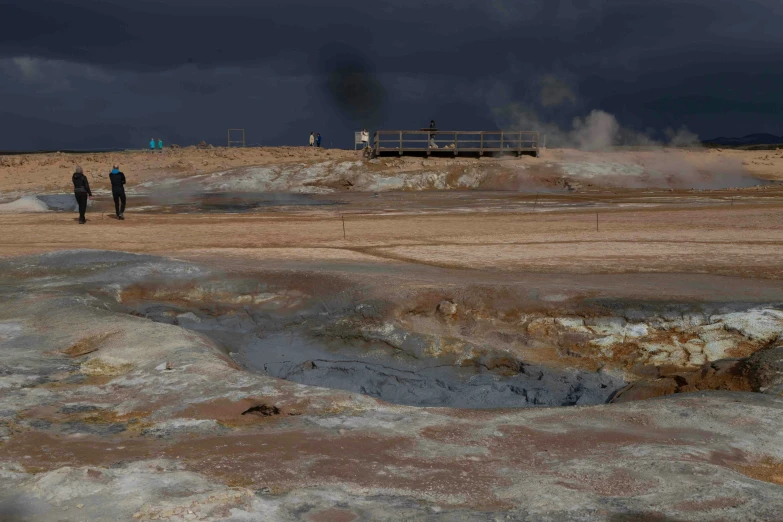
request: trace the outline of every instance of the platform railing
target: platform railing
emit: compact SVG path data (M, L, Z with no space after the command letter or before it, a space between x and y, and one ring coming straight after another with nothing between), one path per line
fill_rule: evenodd
M513 153L532 152L537 154L539 146L539 134L535 131L452 131L430 130L381 130L374 133L374 151L376 155L382 153L397 152L401 155L405 152L424 152L428 154L435 152L454 152L455 155L460 152L480 153L509 152Z

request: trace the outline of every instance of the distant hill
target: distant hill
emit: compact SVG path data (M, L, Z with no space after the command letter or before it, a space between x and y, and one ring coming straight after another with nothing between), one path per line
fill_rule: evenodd
M777 136L765 133L760 133L756 134L752 134L739 138L721 137L702 141L706 145L716 145L729 147L734 146L765 145L783 144L783 136Z

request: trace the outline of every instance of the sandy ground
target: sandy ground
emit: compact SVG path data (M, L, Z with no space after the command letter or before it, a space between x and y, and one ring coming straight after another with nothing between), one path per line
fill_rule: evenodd
M119 161L145 195L131 195L125 221L112 219L110 198L101 193L80 226L73 212L0 212L0 291L7 306L0 307L0 516L12 520L256 520L312 522L370 520L776 520L783 509L783 398L783 310L781 194L777 187L698 191L638 186L653 169L659 181L675 170L682 181L723 162L724 188L752 173L776 180L783 162L780 152L701 151L594 153L549 150L539 159L469 160L383 159L356 165L357 152L299 149L127 153ZM123 310L133 299L175 302L181 318L200 312L239 329L243 317L289 318L286 329L323 321L336 338L360 339L369 332L400 352L410 348L396 337L430 339L446 356L461 355L457 363L520 371L528 361L647 378L624 393L627 400L675 394L654 400L595 406L481 411L391 405L365 395L298 384L242 370L219 344L197 331ZM192 190L218 186L285 187L288 164L306 164L294 188L315 187L335 205L183 213L163 203L151 204L148 191L188 179ZM96 155L91 158L52 156L20 158L0 169L0 191L5 195L65 191L76 160L99 182L116 157ZM445 198L432 188L458 186L467 174L478 188L507 187L505 168L555 180L549 193L452 191ZM352 189L407 169L423 180L377 195ZM252 296L226 290L218 296L188 280L242 278L259 288ZM323 171L325 161L352 162L350 169ZM631 187L613 184L639 167ZM153 254L158 258L108 252L62 252L77 249ZM691 303L712 307L689 313Z
M478 270L565 272L573 273L684 272L771 278L782 277L780 261L783 251L783 230L779 225L782 206L777 203L710 206L702 208L611 209L600 212L573 211L515 214L423 215L380 216L349 214L345 219L345 240L341 214L334 212L311 217L285 214L221 215L161 215L129 212L122 223L110 215L88 214L88 224L80 227L72 214L53 213L21 215L0 214L0 255L11 256L77 248L107 249L187 257L203 250L229 249L234 254L243 249L249 254L284 261L288 258L317 260L327 251L330 258L351 260L360 255L380 263L390 260L411 263Z
M317 149L305 147L256 148L229 148L199 149L191 148L166 148L163 152L135 151L112 153L80 154L66 154L58 153L35 155L0 156L0 192L69 192L73 189L69 178L77 165L81 165L85 173L96 187L102 182L106 184L113 164L118 163L129 179L129 187L148 181L154 181L167 178L177 178L247 165L283 164L291 162L311 162L329 160L350 160L362 157L359 152L352 151Z

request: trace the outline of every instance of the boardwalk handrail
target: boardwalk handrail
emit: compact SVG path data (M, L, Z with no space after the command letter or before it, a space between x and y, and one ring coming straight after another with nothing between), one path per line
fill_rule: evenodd
M469 152L483 154L489 152L513 152L519 154L525 152L532 152L537 156L539 145L539 133L535 131L447 131L435 129L422 129L418 130L379 130L374 133L374 149L375 155L385 152L397 152L401 155L405 152L425 152L428 156L433 152L453 152L455 156L459 152Z

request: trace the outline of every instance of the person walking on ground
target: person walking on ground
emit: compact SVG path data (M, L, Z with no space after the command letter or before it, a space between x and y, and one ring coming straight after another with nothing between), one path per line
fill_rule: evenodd
M430 132L429 136L430 144L429 144L431 148L437 148L437 146L435 142L435 132ZM430 125L429 127L430 131L434 131L438 129L437 128L434 120L431 120Z
M368 129L363 129L361 133L361 136L362 148L365 149L370 146L369 145L369 134L367 130Z
M161 153L163 150L163 143L161 139L158 139L158 148Z
M109 175L117 218L120 220L124 220L124 212L126 205L126 196L124 188L126 181L125 175L119 169L118 165L114 164L113 169Z
M156 146L154 138L151 138L150 143L150 149L153 153L155 150Z
M321 147L322 138L320 134L321 133L317 133L316 140L316 147L319 148Z
M315 137L314 132L311 132L309 139L309 146L312 147L314 146L315 142Z
M92 200L92 195L87 177L84 174L81 166L77 166L73 175L72 180L74 187L74 194L78 205L79 213L79 224L85 224L86 220L85 216L88 198Z

